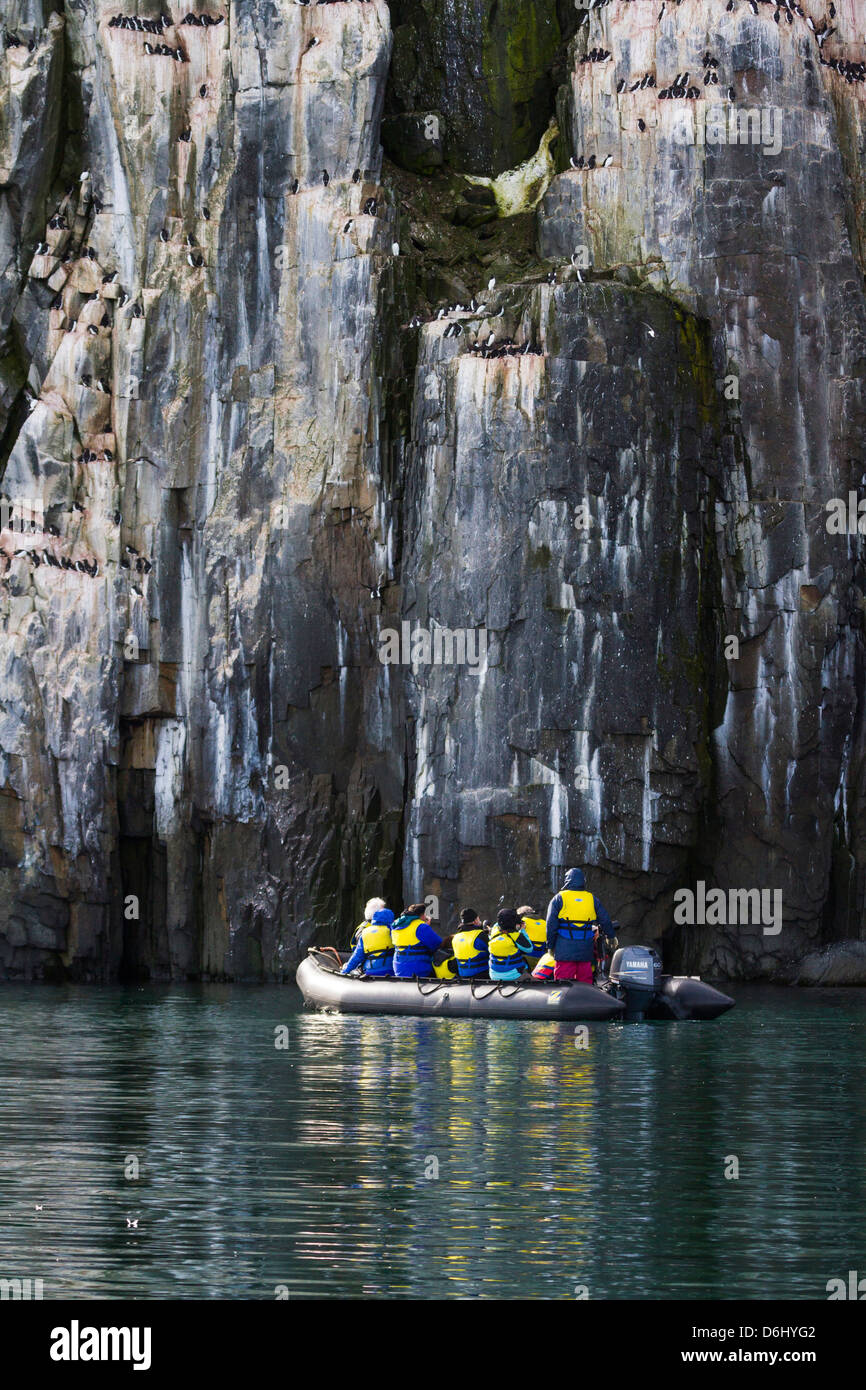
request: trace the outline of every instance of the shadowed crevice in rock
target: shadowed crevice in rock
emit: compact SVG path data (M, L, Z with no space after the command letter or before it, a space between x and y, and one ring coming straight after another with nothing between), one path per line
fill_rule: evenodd
M421 173L444 163L463 172L493 176L522 162L534 152L551 116L556 82L555 67L564 44L557 0L422 0L417 3L394 0L390 6L394 35L394 49L388 88L383 138L388 155L404 167Z

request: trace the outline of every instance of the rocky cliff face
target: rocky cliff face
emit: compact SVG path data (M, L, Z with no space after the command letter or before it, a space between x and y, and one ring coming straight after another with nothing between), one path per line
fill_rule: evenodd
M236 3L170 10L5 0L0 76L0 394L4 512L0 543L0 970L3 976L282 978L310 940L342 937L368 894L437 895L444 923L459 902L544 901L564 865L580 862L629 939L663 939L670 963L719 973L775 975L810 949L862 934L866 857L860 537L827 529L827 502L865 487L866 51L852 0L802 0L802 13L748 0L614 0L588 13L546 0L459 0ZM674 894L695 884L782 890L783 927L673 924Z

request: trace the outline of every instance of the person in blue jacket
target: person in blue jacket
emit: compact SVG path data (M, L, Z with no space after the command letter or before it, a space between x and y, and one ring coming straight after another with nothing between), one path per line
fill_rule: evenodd
M364 975L379 978L391 977L394 973L393 965L394 949L391 928L394 921L394 913L384 908L373 912L370 922L362 926L359 938L352 953L340 972L343 976L359 968Z
M554 978L592 984L595 937L600 928L609 939L614 939L615 931L610 916L600 901L587 891L585 875L579 867L567 870L562 889L552 899L548 907L546 919L548 950L555 958Z
M395 949L394 960L394 975L401 978L424 977L435 977L433 956L442 944L443 939L432 929L428 918L426 904L417 903L408 907L393 924L392 935Z

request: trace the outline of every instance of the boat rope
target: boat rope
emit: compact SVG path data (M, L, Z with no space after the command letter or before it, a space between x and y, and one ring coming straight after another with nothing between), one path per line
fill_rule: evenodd
M432 988L427 990L423 989L422 985L424 977L415 977L417 987L420 994L424 997L430 996L444 987L453 983L451 980L436 980Z

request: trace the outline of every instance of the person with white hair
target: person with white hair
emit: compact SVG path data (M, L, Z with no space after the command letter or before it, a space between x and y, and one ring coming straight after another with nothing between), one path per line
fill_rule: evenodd
M386 910L386 902L380 897L373 897L367 901L364 911L364 919L354 930L351 940L351 944L353 948L356 946L365 927L371 923L375 912Z

